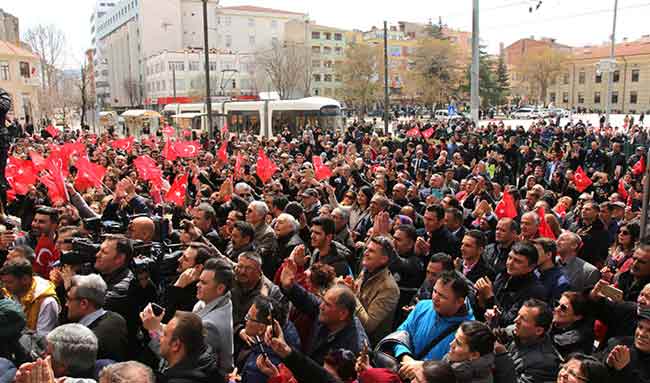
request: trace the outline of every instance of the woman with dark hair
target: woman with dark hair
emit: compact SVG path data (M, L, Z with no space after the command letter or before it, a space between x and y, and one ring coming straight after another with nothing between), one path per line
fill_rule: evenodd
M561 366L557 378L557 383L579 382L580 383L605 383L610 378L608 368L602 362L591 356L580 353L575 353L568 356L565 363Z
M636 246L638 244L640 235L640 226L636 223L629 223L620 227L615 241L610 250L604 266L601 271L601 278L611 283L615 282L620 274L629 270L633 261L632 257Z
M564 357L572 353L579 352L590 354L592 351L594 339L593 326L593 322L588 315L588 300L583 294L571 291L568 291L563 293L553 313L553 320L550 334L553 344L560 354Z

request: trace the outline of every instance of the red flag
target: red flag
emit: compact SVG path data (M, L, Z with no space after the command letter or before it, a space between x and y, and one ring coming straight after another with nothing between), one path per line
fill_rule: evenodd
M148 156L144 155L136 158L133 162L137 170L140 177L144 180L148 181L152 181L156 186L160 187L162 184L162 172L155 161Z
M59 151L53 151L48 157L45 161L45 169L51 171L52 173L52 169L58 169L65 178L69 175L69 158L65 156L65 154Z
M173 148L176 153L178 157L184 158L188 158L197 157L201 148L199 141L186 141L184 142L178 142L174 144Z
M218 151L218 159L223 163L227 163L228 159L228 151L227 153L228 141L226 140L224 140Z
M44 235L40 237L35 249L35 258L33 264L33 271L44 278L49 279L49 274L52 268L53 263L59 259L60 255L59 251L56 248L54 241L50 238Z
M183 206L184 204L186 192L188 184L188 175L178 175L168 191L165 196L165 201L174 203L178 206Z
M83 143L79 142L75 143L66 143L62 146L61 150L63 155L69 158L73 156L77 156L80 157L86 155L86 147Z
M187 138L190 138L192 135L192 131L189 129L184 129L183 132L183 136Z
M331 170L327 165L323 164L322 158L319 156L313 156L312 158L312 162L314 166L316 179L320 181L321 180L330 178L332 176L332 172Z
M566 208L564 204L562 203L558 203L554 209L553 209L555 213L557 213L563 219L565 218L566 214Z
M167 137L171 137L175 135L176 133L176 131L174 127L170 125L166 125L162 130L164 136Z
M167 140L163 149L163 156L166 160L173 161L177 159L179 157L174 149L173 144L168 140Z
M261 181L265 184L269 180L278 169L276 164L271 160L267 156L264 152L262 148L260 148L258 153L257 164L257 174Z
M221 130L221 132L223 135L227 135L229 131L228 124L227 120L225 120L223 126Z
M422 134L425 139L429 139L434 133L435 131L436 130L432 127L422 132Z
M142 138L142 144L146 145L153 149L155 149L157 145L157 141L155 136L151 135L152 136Z
M103 178L107 170L102 166L98 164L94 164L84 157L82 157L74 164L78 171L75 182L75 187L79 190L84 191L90 187L101 188Z
M623 199L627 199L628 193L625 187L625 184L623 179L621 178L618 183L618 186L617 191L621 197Z
M59 132L60 131L53 126L51 124L47 126L45 130L54 138L58 136Z
M420 135L420 131L418 127L414 127L406 132L406 135L409 137L413 137L413 138L421 136Z
M12 156L8 158L5 170L5 176L9 184L17 195L23 195L27 194L29 186L35 184L37 180L37 172L31 160L23 160Z
M646 167L645 164L645 160L643 156L636 162L637 163L633 166L632 171L634 176L638 176L642 175L645 171Z
M241 152L238 152L236 159L236 161L234 167L234 177L236 178L240 178L242 174L242 161L243 161L242 157Z
M135 139L133 136L125 138L112 141L111 146L113 149L120 150L130 153L134 143Z
M35 168L39 171L43 170L45 167L45 158L41 155L38 153L34 151L30 151L29 154L33 164Z
M65 183L64 178L60 170L56 169L49 170L48 168L48 172L40 177L39 178L42 183L48 188L48 195L50 199L53 203L59 201L68 201L67 192L65 188Z
M513 218L517 217L517 211L514 200L507 190L504 190L502 198L496 206L495 209L495 215L500 219L505 217L509 218Z
M575 172L574 175L574 183L575 187L578 192L582 192L589 187L593 183L591 179L588 177L580 165Z
M546 220L545 216L545 212L544 208L540 206L537 210L537 212L539 219L539 225L538 232L540 237L544 237L554 239L555 241L556 237L551 228Z

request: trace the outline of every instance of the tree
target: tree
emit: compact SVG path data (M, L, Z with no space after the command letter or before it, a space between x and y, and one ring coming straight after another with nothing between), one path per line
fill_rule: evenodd
M342 98L348 106L356 109L362 118L370 107L378 98L383 86L383 55L380 46L372 46L365 43L350 44L345 51L345 59L339 64L335 64L335 70L336 76L340 77L342 81L342 86L338 91L338 97Z
M519 69L524 80L524 85L526 85L530 99L540 102L545 102L548 89L552 79L558 76L561 72L568 57L566 53L550 47L544 47L526 53L522 58L522 63Z
M441 16L440 18L439 16L438 24L434 24L433 22L430 22L431 33L431 37L435 39L441 40L445 40L446 38L444 34L444 29Z
M64 32L52 24L46 26L42 25L38 25L28 30L24 35L25 40L40 57L42 80L42 85L44 89L51 89L55 84L56 70L61 64L61 60L63 56L66 39Z
M493 60L489 56L485 50L485 46L479 46L479 94L481 101L481 106L483 109L499 104L499 99L500 95L498 87L497 75L494 70L495 64ZM469 93L471 92L471 63L466 70L466 79L464 84L461 88L464 92Z
M281 99L298 98L309 94L309 90L311 83L311 55L308 46L293 43L285 42L284 45L276 44L269 50L255 54L258 68L264 73L276 92L278 92Z
M509 94L510 86L509 76L506 64L505 63L505 58L502 53L499 57L497 64L496 81L496 89L498 93L497 102L498 106L504 104L506 98Z

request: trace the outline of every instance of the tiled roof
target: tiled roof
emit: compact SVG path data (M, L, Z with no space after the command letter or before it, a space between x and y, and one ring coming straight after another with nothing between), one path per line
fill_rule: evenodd
M38 59L38 55L28 50L5 41L0 41L0 55L8 55L26 58L31 58Z
M227 10L243 11L250 12L256 12L277 13L289 14L302 15L306 15L303 13L286 11L274 9L247 5L237 6L223 7L220 9Z
M615 56L629 56L646 54L650 54L650 39L646 38L644 39L616 44L615 49ZM575 59L592 59L610 57L610 45L602 45L600 46L586 47L574 48L572 52Z

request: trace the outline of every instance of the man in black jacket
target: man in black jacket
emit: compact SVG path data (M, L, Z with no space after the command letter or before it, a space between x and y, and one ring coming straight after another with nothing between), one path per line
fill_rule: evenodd
M513 219L504 217L499 220L496 227L495 236L495 243L491 244L487 246L483 255L489 267L491 267L497 275L506 271L506 262L512 246L519 234L519 224Z
M581 237L583 245L579 255L583 260L590 263L600 269L608 255L609 238L609 234L603 223L599 218L600 208L597 203L591 201L583 204L581 212L581 220L570 228L571 231L577 234Z
M482 256L482 253L485 247L486 241L485 235L480 230L471 230L466 233L462 239L461 248L461 252L462 258L460 262L461 267L460 271L473 283L475 283L481 278L486 277L493 281L494 277L494 271L487 265Z
M415 226L405 224L399 226L393 235L395 248L397 252L397 257L390 263L389 268L393 275L400 289L400 297L397 308L396 317L400 317L401 311L401 307L406 306L415 294L424 280L425 276L424 264L421 258L415 255L414 249L417 236Z
M638 321L633 337L624 337L614 338L609 341L608 346L602 356L602 360L606 363L609 368L611 376L616 382L636 382L645 383L650 382L650 311L641 309L638 313Z
M427 206L424 215L424 238L421 237L417 239L415 249L417 255L426 257L427 260L433 254L441 252L451 255L454 259L460 255L460 242L446 227L444 223L444 218L445 212L443 206L436 204Z
M101 277L95 273L88 275L78 275L73 277L67 295L68 319L88 327L96 335L98 342L97 359L110 359L118 362L127 360L128 342L127 324L125 320L120 314L103 309L107 286Z
M650 245L646 244L641 244L635 251L633 255L633 262L629 270L621 274L618 279L617 287L623 291L623 301L635 301L643 288L650 282Z

